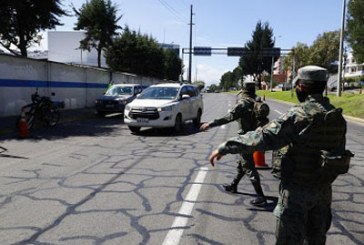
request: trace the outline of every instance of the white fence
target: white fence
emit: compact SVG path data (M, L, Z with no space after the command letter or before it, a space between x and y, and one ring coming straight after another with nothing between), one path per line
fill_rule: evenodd
M55 93L51 100L65 102L65 109L71 109L93 107L95 99L104 93L109 82L118 83L129 83L147 85L161 83L166 81L153 78L143 77L130 74L113 72L103 69L91 68L53 62L36 60L6 55L0 55L0 117L19 115L22 106L31 102L31 94L37 90L41 96L50 96Z

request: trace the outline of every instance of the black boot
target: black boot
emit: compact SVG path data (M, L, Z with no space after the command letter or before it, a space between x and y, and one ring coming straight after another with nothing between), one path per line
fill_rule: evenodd
M229 185L228 184L224 184L223 186L225 190L225 191L233 193L237 193L237 185L233 183Z
M251 205L261 207L266 205L267 203L265 196L262 196L258 195L258 197L250 201Z
M254 188L257 194L257 197L250 202L252 206L265 206L267 203L266 197L264 195L263 191L261 187L260 182L252 182Z
M242 166L241 161L237 161L238 166L237 167L237 174L236 176L230 185L225 184L223 186L225 190L225 191L233 193L237 193L237 187L241 179L243 178L244 174Z
M223 184L223 186L225 190L225 191L233 193L237 193L237 187L239 183L243 176L243 174L238 172L237 176L234 179L230 185L225 184L224 186Z

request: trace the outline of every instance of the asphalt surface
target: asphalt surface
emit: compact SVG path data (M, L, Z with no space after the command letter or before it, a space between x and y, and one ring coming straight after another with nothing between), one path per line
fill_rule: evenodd
M82 108L80 109L75 109L61 110L61 117L59 123L63 123L80 120L86 120L90 118L92 118L96 116L95 111L93 108ZM0 137L3 136L11 137L12 136L17 137L18 135L18 129L16 123L19 116L9 116L7 117L0 117Z
M9 119L9 131L2 136L1 146L7 149L0 158L0 244L116 244L163 244L166 240L175 245L208 244L245 244L274 245L275 219L272 211L277 201L278 182L270 173L269 169L259 171L264 191L268 198L268 205L262 208L252 207L249 202L256 195L248 178L242 178L237 194L225 193L221 184L228 183L234 178L237 159L235 155L227 155L212 168L208 162L209 152L224 140L236 134L238 124L232 123L201 132L190 124L186 125L182 134L175 136L163 131L146 129L137 135L131 133L120 117L96 118L91 108L80 111L62 111L62 122L55 128L39 128L27 139L16 140L17 133L13 127L16 117ZM338 178L333 184L333 223L328 234L327 244L363 244L364 224L362 219L364 204L363 186L364 132L362 125L349 123L347 145L355 154L349 173ZM205 94L204 98L205 108L202 121L205 122L222 115L235 103L233 97L225 94ZM269 100L273 119L286 111L289 105ZM271 164L270 153L266 153L266 163Z

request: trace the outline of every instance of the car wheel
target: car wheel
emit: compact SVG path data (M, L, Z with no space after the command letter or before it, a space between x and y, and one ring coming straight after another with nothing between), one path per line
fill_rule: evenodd
M133 133L137 133L140 132L140 127L130 126L128 126L129 130Z
M197 127L199 127L200 126L202 113L200 109L199 109L197 113L197 117L194 119L193 120L193 124Z
M181 131L182 127L182 116L183 115L179 114L176 116L174 128L174 132L178 133L179 132Z

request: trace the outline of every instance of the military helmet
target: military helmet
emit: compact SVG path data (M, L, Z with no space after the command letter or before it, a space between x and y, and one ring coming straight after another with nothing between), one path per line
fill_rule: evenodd
M244 81L243 84L242 89L244 90L251 91L255 91L255 86L256 86L254 81Z
M299 69L298 68L297 75L293 81L294 86L296 85L297 81L300 81L305 84L313 84L318 83L323 84L321 83L326 83L328 79L328 73L327 69L318 66L310 65L309 66L305 66Z

